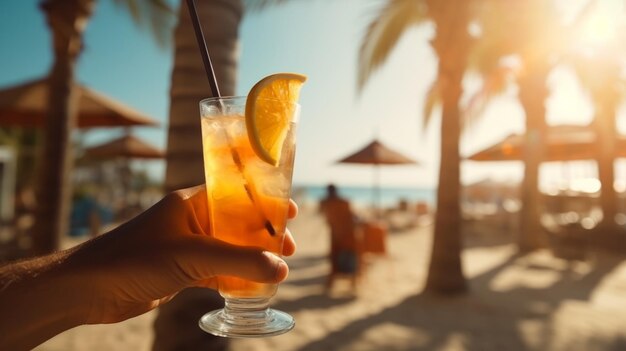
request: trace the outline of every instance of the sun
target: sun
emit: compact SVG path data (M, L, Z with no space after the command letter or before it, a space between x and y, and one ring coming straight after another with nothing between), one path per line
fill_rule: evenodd
M596 6L583 23L580 28L580 44L589 47L607 45L615 39L618 29L618 13L611 8L606 6Z

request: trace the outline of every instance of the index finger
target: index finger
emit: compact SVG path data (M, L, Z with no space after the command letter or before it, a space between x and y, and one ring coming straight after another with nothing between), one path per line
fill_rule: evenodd
M298 206L296 203L293 199L289 199L288 218L291 219L295 218L297 216L298 210Z

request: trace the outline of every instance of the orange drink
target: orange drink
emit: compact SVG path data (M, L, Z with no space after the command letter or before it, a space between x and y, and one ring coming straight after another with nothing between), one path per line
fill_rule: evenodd
M276 166L269 164L258 157L253 150L246 132L245 120L243 114L231 114L207 117L203 115L202 126L205 172L211 222L211 233L216 238L236 245L260 247L275 254L280 254L285 232L294 156L295 144L294 131L296 122L292 122L282 146L281 158ZM219 292L225 297L270 297L275 294L276 286L244 280L238 277L218 277Z
M204 161L210 217L211 235L220 240L236 245L257 247L277 255L281 254L285 236L295 151L295 128L299 111L299 106L289 84L284 81L292 78L293 74L281 75L260 81L261 86L255 86L248 97L233 97L205 99L200 103ZM233 337L253 337L277 335L293 329L294 319L286 313L269 308L269 300L277 292L277 285L261 283L230 276L218 276L218 291L225 299L225 305L223 309L207 313L198 322L202 329L215 335ZM266 88L273 89L268 94Z

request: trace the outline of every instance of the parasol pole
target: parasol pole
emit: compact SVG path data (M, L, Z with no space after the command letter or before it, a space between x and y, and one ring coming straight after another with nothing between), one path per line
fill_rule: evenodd
M381 199L380 176L380 168L378 163L374 164L374 205L375 217L377 220L381 219Z
M381 212L381 200L380 177L380 166L379 162L375 162L374 165L374 212L375 210L374 218L379 221L382 217ZM377 123L374 132L374 140L378 143L380 132L380 123Z

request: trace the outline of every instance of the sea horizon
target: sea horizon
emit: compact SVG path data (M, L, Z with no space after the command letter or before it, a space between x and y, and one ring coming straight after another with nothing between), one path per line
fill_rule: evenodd
M430 205L434 205L436 201L436 187L418 186L380 186L380 199L378 204L383 207L396 207L400 201L405 201L409 203L426 202ZM341 196L358 206L371 206L377 202L376 196L376 192L373 186L359 185L341 185L337 184L338 191ZM292 196L297 200L309 203L318 203L326 194L326 184L295 183L293 186Z

